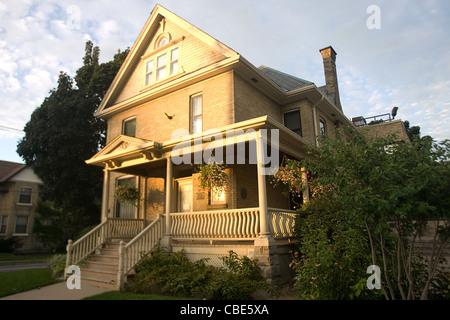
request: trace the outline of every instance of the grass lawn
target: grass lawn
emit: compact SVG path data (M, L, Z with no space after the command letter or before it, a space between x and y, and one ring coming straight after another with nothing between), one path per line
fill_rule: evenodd
M3 273L0 273L0 297L6 296L48 285L58 282L58 280L51 278L51 271L47 268L40 268L38 269L32 269L15 271Z
M0 297L2 297L42 287L56 283L60 281L51 277L51 271L47 268L40 268L38 269L31 269L0 273ZM140 294L125 292L111 291L83 299L86 300L190 300L192 299L167 296L155 295Z
M54 255L52 254L28 254L20 255L8 253L0 253L0 264L7 262L28 262L45 261L49 260Z

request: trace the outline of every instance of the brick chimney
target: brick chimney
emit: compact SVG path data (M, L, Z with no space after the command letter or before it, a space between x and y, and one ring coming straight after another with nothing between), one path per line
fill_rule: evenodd
M337 54L334 49L330 46L327 47L320 50L323 59L325 78L326 86L326 90L328 95L338 108L342 111L342 107L340 101L338 85L337 73L336 68L336 56Z

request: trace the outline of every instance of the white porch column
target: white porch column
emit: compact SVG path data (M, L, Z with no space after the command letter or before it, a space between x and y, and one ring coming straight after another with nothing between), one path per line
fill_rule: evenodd
M267 141L264 141L260 131L258 129L256 138L257 162L258 188L258 196L260 215L260 236L265 237L270 236L268 221L267 199L266 184L266 177L263 173L264 159L266 153L264 149L264 145L267 145Z
M165 215L165 235L161 241L161 247L166 249L167 251L171 251L171 244L172 240L171 231L171 219L170 214L172 210L172 205L173 183L173 164L170 155L167 159L166 170L166 192Z
M105 165L104 174L103 188L102 199L101 218L101 222L107 221L106 220L108 216L109 198L110 175L110 170L109 170L107 165Z

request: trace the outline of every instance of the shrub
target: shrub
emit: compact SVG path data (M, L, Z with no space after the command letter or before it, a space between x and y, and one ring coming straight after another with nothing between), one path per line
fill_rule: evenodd
M55 278L61 277L64 275L64 271L66 266L66 254L56 254L51 258L50 263L50 267L52 271L52 276Z
M261 275L261 271L255 261L247 257L239 258L236 253L230 251L229 256L223 259L226 268L217 268L206 264L206 260L204 259L193 262L189 260L183 251L179 252L166 252L158 248L142 260L135 269L134 283L137 291L142 293L163 294L196 298L235 300L251 299L256 289L268 286L265 280Z
M15 247L16 244L20 242L19 238L15 237L9 237L11 238L4 239L0 239L0 252L11 253L14 251Z

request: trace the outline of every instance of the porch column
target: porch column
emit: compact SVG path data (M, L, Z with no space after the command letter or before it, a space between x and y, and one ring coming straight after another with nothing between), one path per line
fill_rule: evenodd
M105 165L104 172L103 190L102 197L101 219L101 223L102 222L106 221L108 215L109 195L110 175L110 170L109 170L107 165Z
M260 233L254 242L254 257L258 262L258 264L262 271L263 276L271 283L276 284L281 274L280 271L280 263L276 241L275 240L270 233L268 221L267 195L266 190L266 179L264 167L265 160L264 158L267 154L264 146L267 146L267 139L266 141L258 129L256 137L257 155L258 194L258 196L260 215Z
M268 221L267 199L266 184L266 177L263 173L264 159L265 155L264 144L268 144L266 140L265 142L259 130L257 132L257 139L256 143L257 149L257 164L258 186L258 196L260 215L260 236L265 237L270 236Z
M166 192L165 215L165 235L161 242L161 247L165 248L167 251L171 251L171 243L172 239L171 232L171 219L170 214L172 210L173 173L173 164L170 155L167 159L166 170Z

